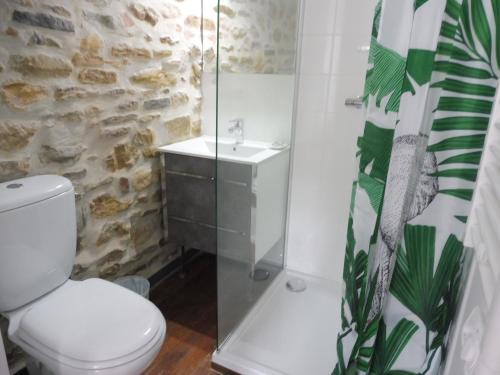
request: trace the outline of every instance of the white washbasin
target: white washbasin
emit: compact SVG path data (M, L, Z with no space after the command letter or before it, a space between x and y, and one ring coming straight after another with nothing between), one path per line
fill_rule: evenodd
M274 156L287 149L279 150L271 149L271 143L251 141L246 141L242 144L236 144L234 139L224 138L219 138L218 143L215 137L203 136L163 146L157 148L160 152L177 154L215 159L217 153L217 160L231 161L248 164L257 164Z
M244 158L250 158L263 151L268 149L267 145L259 145L246 143L240 144L219 142L217 151L216 150L217 143L211 139L205 139L204 141L211 153L215 154L217 152L219 156L235 157Z

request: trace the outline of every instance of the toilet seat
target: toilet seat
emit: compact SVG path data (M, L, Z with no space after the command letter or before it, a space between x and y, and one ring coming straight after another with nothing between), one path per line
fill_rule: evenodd
M146 368L161 348L166 332L166 323L161 313L154 304L140 296L115 284L99 279L89 279L81 282L68 281L57 289L28 306L10 314L9 336L16 343L56 374L72 375L93 374L105 374L136 375Z

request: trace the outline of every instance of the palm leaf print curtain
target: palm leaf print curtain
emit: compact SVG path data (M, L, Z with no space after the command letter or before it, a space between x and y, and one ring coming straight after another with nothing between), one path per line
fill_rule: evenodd
M342 323L336 346L338 361L333 374L409 375L414 374L436 374L445 358L447 338L457 307L464 261L462 240L499 75L500 51L500 0L381 0L376 7L365 92L366 120L364 131L358 142L359 172L354 184L348 228L344 270L345 291L341 309Z

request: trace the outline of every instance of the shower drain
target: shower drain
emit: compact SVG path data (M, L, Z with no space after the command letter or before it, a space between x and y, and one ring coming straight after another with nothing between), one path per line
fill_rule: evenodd
M286 285L287 289L293 292L302 292L306 290L307 286L306 282L303 279L296 277L287 281Z
M259 268L257 268L252 272L250 272L249 276L252 280L257 281L264 281L270 278L270 272L267 270Z

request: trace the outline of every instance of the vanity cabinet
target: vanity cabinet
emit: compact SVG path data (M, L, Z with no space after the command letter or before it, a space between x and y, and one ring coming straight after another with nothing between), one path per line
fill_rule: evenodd
M164 219L168 241L177 245L218 254L220 256L255 264L267 254L271 248L283 245L288 179L288 165L289 155L287 150L276 154L258 163L249 163L219 160L217 163L213 158L201 157L170 152L163 150L163 163Z

